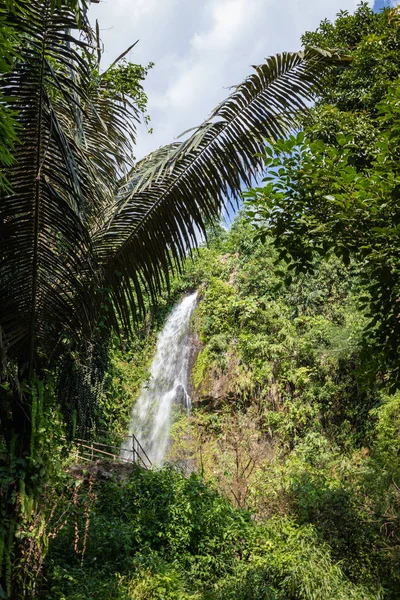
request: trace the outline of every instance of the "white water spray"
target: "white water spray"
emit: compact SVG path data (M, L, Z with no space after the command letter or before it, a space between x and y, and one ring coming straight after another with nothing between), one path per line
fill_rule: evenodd
M191 401L188 392L188 383L190 355L190 319L196 303L197 293L185 297L174 309L168 318L157 340L156 354L150 369L150 379L142 387L139 399L133 407L128 437L124 440L121 450L121 457L127 460L136 460L135 455L141 454L141 449L134 446L132 434L136 437L152 464L158 466L162 466L168 445L171 425L171 411L174 403L182 405L189 410L191 406Z

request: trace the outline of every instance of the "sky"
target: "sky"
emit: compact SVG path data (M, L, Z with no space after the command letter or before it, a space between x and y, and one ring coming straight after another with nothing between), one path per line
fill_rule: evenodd
M151 61L155 63L145 83L145 89L149 99L148 109L151 119L152 134L148 134L144 126L139 131L136 158L140 158L159 147L176 139L183 131L200 124L217 104L229 94L229 87L239 83L252 72L251 65L262 63L265 57L285 50L292 51L300 49L300 37L303 32L315 29L324 17L332 20L340 9L355 10L359 0L287 0L283 3L276 0L101 0L100 4L92 4L89 14L92 24L98 19L105 50L102 61L104 68L135 41L140 40L128 56L131 61L145 65ZM376 0L376 8L390 4L393 0Z
M389 7L391 6L393 7L399 4L400 3L399 0L375 0L374 9L375 10L379 10L385 7Z

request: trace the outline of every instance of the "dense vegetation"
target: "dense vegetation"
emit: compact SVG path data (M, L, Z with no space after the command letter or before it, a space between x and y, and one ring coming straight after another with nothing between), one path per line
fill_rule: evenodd
M81 553L73 551L77 531L72 518L51 545L46 572L47 598L121 598L296 599L327 598L396 599L400 591L399 566L399 456L400 396L387 396L380 385L366 385L361 378L359 352L365 318L356 305L361 288L358 269L343 267L337 259L315 265L315 275L297 275L290 286L279 286L282 277L275 272L276 253L271 243L254 242L252 227L239 217L228 233L221 229L174 286L176 290L201 285L201 296L192 324L199 337L200 349L193 371L194 412L175 421L169 466L153 473L135 469L132 474L116 470L112 480L87 474L76 505L78 529L82 544L88 513L90 521L83 563ZM133 378L146 377L143 367L150 354L123 365ZM124 408L115 406L113 420L124 419ZM120 361L119 350L111 361Z
M107 372L107 353L114 335L128 338L149 303L154 302L169 282L171 269L180 267L208 221L217 221L228 196L239 197L241 185L249 185L260 168L263 139L275 134L284 135L297 119L298 108L305 106L313 88L333 60L332 53L311 49L270 58L220 104L205 123L178 142L174 142L138 162L134 158L137 121L146 116L146 95L141 84L150 67L127 62L126 55L132 46L104 71L101 66L102 50L98 24L93 29L88 20L88 0L0 0L0 102L0 393L0 595L16 598L30 597L36 589L36 582L48 544L49 524L45 507L54 501L54 490L62 479L62 441L91 419Z
M42 0L34 2L0 1L2 62L0 128L4 133L0 148L0 397L0 597L22 599L36 595L46 600L121 599L274 600L396 600L400 595L400 514L399 271L398 248L400 19L396 8L376 14L362 3L354 15L340 13L335 24L324 21L316 32L305 33L303 43L315 49L267 60L187 140L163 148L136 165L133 156L136 118L147 109L142 83L148 68L121 59L101 73L101 42L86 20L86 1ZM167 467L149 472L133 465L73 465L73 438L77 433L116 439L125 432L130 410L148 373L157 334L175 300L196 287L200 293L192 325L198 351L192 370L193 414L176 414ZM264 183L246 192L246 207L228 232L215 226L223 202L249 184L262 165L268 170ZM208 242L191 261L186 256L208 224ZM312 95L316 102L311 112L296 113ZM298 130L292 137L280 139L295 122Z
M305 119L305 127L299 134L272 142L266 149L264 161L269 170L267 185L249 192L251 215L258 220L259 236L272 235L280 257L290 264L290 268L299 272L310 270L314 256L337 255L345 264L354 259L358 264L363 284L363 301L370 317L365 334L365 348L369 361L368 369L372 377L390 373L389 385L394 389L398 386L400 336L398 312L399 276L398 238L399 232L399 205L400 45L400 15L398 9L375 14L366 4L362 4L354 15L340 14L335 24L323 22L316 32L309 32L302 37L304 43L337 48L348 47L352 61L348 69L332 69L324 82L323 92L319 96L315 107Z
M172 284L175 296L197 286L201 296L192 323L199 351L192 372L192 393L195 404L191 417L176 415L168 468L150 474L137 469L131 477L83 484L78 530L70 523L52 543L47 563L46 586L48 597L173 598L314 599L343 598L396 599L400 593L400 464L399 460L400 401L397 372L398 340L397 298L398 98L397 86L399 30L397 12L387 10L378 15L362 4L354 16L341 12L335 25L324 22L316 32L304 35L304 43L346 49L353 59L349 66L329 73L315 108L304 119L302 132L288 139L269 143L263 160L270 171L264 185L248 192L246 214L238 217L230 231L210 230L209 244ZM129 416L129 391L123 382L132 381L136 390L145 378L156 333L166 306L163 302L157 326L148 321L130 352L115 346L110 356L113 376L102 391L109 427L117 429ZM94 490L84 561L72 548L76 531L85 531L88 489ZM117 406L112 395L125 391L126 404ZM98 418L106 418L100 405Z

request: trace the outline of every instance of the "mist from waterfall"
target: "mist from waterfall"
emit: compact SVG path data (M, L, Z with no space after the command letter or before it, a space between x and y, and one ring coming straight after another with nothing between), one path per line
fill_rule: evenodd
M142 387L140 395L132 411L128 437L124 441L121 448L121 457L127 460L136 460L135 452L140 454L140 448L134 446L132 434L136 437L153 465L161 466L164 462L169 440L172 421L173 405L180 405L189 410L192 405L188 391L191 344L190 335L190 319L196 304L197 292L186 297L173 309L157 339L156 353L151 366L149 379Z

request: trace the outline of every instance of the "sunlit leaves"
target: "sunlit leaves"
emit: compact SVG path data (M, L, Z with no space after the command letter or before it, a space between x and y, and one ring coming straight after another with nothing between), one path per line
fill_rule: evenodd
M351 136L337 135L335 146L294 136L291 140L270 145L265 160L269 174L265 187L251 190L246 194L251 218L261 239L271 234L281 256L298 271L311 269L314 255L336 254L347 266L353 259L360 265L363 284L368 294L362 302L367 305L370 320L365 339L375 355L385 357L379 368L391 370L393 387L398 385L398 357L400 350L400 327L398 301L400 294L400 256L398 251L400 236L399 190L400 186L398 125L400 117L399 85L390 89L388 95L378 106L381 115L377 119L382 131L371 149L372 158L370 167L360 171L357 159L358 148Z

